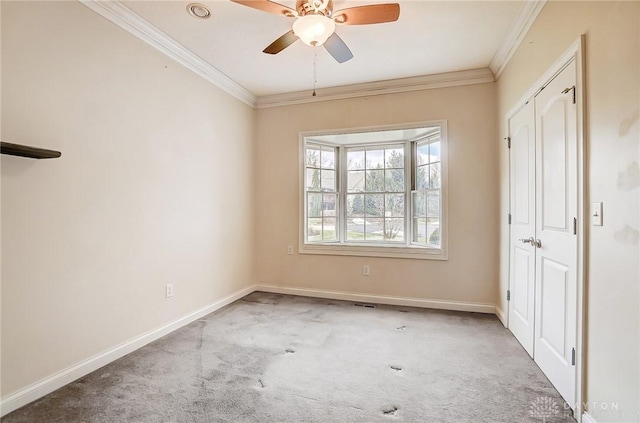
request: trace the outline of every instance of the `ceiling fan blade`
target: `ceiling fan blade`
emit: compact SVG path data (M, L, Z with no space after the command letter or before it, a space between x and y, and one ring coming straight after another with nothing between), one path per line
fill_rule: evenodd
M269 0L230 0L233 2L256 9L270 13L287 16L288 17L293 17L298 15L296 11L288 7L279 4Z
M333 17L336 23L350 25L361 25L391 22L398 20L400 12L399 4L395 3L391 3L387 4L381 4L362 6L344 9L334 12Z
M272 54L276 54L278 53L298 40L298 37L293 33L293 29L280 37L263 50L264 53Z
M327 40L323 45L326 49L334 58L334 59L340 63L343 63L353 58L353 54L341 38L334 32Z

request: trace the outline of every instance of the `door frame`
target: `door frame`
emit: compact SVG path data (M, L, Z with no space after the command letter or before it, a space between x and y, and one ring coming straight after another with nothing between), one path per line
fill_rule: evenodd
M588 275L587 263L589 219L585 217L589 198L586 190L587 182L587 142L586 89L585 70L586 35L582 34L579 39L572 44L525 93L506 114L506 133L509 133L509 120L530 100L539 92L573 60L576 65L576 95L577 117L577 159L578 173L577 238L578 245L577 256L577 292L576 329L576 404L574 404L574 416L578 423L582 422L583 409L584 375L586 371L586 352L584 347L587 334L587 330L585 318L586 300L586 282ZM509 172L509 212L511 215L511 181ZM511 264L508 258L507 263L507 275L509 275ZM508 289L512 289L510 275L508 281ZM509 244L511 241L511 228L509 224ZM509 154L509 170L511 167L511 155Z

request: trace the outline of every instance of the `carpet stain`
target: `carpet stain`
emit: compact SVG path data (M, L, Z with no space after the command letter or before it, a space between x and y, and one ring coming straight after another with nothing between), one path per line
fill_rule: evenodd
M399 331L404 331L406 330L406 326L402 326L395 328Z
M397 371L401 371L403 367L395 365L392 365L389 367L393 370Z
M294 354L295 352L296 351L290 348L288 348L285 350L285 354Z
M196 348L197 350L201 350L203 345L204 331L204 330L207 325L207 321L203 320L198 320L196 323L199 329L198 339L197 341Z
M398 409L397 407L391 407L393 408L383 410L383 414L385 415L396 416Z
M258 387L263 388L265 388L265 386L262 380L260 379L258 379Z

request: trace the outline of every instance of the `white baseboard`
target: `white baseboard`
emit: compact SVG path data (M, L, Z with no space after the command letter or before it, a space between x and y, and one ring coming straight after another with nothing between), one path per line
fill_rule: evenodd
M597 423L595 419L589 414L586 412L582 414L582 417L581 422L584 423Z
M92 357L62 371L41 380L0 400L0 416L3 416L64 386L116 360L178 329L239 299L249 294L255 290L255 286L249 286L211 304L197 310L174 321L139 336Z
M496 304L495 309L495 313L498 318L504 326L506 329L507 327L507 321L505 312L499 307Z
M167 324L139 336L83 361L33 384L0 400L0 417L5 415L40 398L134 351L190 323L225 306L253 292L258 291L321 298L382 304L449 310L495 314L502 320L503 313L493 305L486 304L424 299L366 294L269 285L253 285L243 289ZM592 419L583 417L583 421L589 423L597 423Z
M496 314L496 306L489 304L475 303L435 300L367 294L360 294L345 292L291 287L268 285L255 285L253 290L258 291L312 297L351 301L365 302L390 305L395 305L437 309Z

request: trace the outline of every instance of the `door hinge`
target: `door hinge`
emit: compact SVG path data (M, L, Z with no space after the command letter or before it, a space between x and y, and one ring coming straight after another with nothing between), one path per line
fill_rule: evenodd
M512 221L512 217L510 213L508 215L508 224L511 225Z
M509 150L511 147L511 137L507 137L507 142Z
M569 92L570 91L572 91L572 103L575 104L576 104L576 88L577 87L573 86L563 90L562 93L565 94Z
M573 366L575 366L576 360L576 353L575 348L572 348L572 354L571 361Z
M577 235L577 218L574 217L573 220L573 234L576 235Z
M507 290L507 301L510 301L510 290Z

